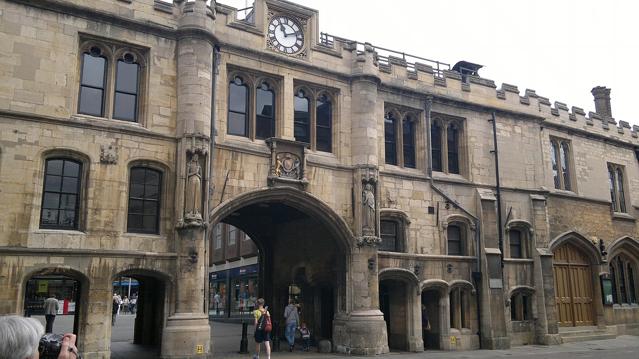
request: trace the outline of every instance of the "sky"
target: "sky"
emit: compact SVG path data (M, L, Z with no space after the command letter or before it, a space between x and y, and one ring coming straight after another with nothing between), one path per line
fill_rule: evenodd
M639 56L639 1L629 0L444 0L437 1L399 0L294 0L293 2L319 10L319 30L330 34L452 64L464 60L483 65L479 76L495 81L498 87L503 83L517 85L522 95L527 88L548 99L594 112L594 103L590 90L597 85L611 88L612 115L617 121L623 120L639 126L639 113L633 108L638 100L639 66L636 62ZM222 0L218 2L240 8L252 5L252 0Z

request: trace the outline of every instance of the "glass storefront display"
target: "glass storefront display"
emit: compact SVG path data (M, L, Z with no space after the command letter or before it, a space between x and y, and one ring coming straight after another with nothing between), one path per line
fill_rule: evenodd
M222 272L220 273L211 273L210 278L210 285L209 316L222 317L227 316L227 283L226 272Z
M256 307L256 303L258 296L258 284L257 265L250 265L211 273L209 275L209 316L216 317L234 318L243 317L249 318Z
M34 277L27 281L25 296L25 313L27 316L34 315L44 315L44 310L43 305L45 299L54 294L60 303L60 308L58 314L73 314L75 311L75 307L80 288L79 282L68 277L62 276L44 276L42 277Z

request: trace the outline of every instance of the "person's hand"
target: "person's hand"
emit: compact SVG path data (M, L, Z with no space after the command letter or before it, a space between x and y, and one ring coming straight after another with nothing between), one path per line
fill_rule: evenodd
M68 333L64 335L59 356L58 355L58 359L78 359L79 357L76 345L76 335L74 334Z

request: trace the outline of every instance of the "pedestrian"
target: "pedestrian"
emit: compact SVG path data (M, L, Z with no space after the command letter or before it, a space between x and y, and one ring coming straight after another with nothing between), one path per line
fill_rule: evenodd
M295 332L300 322L298 310L296 305L293 299L289 299L289 304L285 308L284 313L284 317L286 322L285 335L289 345L289 352L292 352L294 350L295 338Z
M116 294L113 295L112 306L112 326L115 325L117 316L119 311L120 301L119 296Z
M129 309L129 304L130 304L129 300L127 296L125 296L122 302L122 310L124 314L128 313Z
M39 342L44 333L44 329L41 323L35 319L12 315L0 316L0 359L35 359L39 358ZM75 345L76 339L76 335L72 334L64 334L57 359L78 359L80 356Z
M302 323L299 329L303 342L303 351L309 351L310 347L310 341L311 333L309 329L307 328L306 323Z
M51 294L49 298L45 299L44 304L44 311L46 322L46 328L45 333L53 333L53 324L59 309L59 303L56 298L55 294Z
M254 353L253 359L259 359L261 343L264 343L265 348L267 356L267 359L270 359L271 350L270 345L270 330L266 329L267 320L270 320L270 314L268 311L268 306L264 306L265 301L262 297L257 300L258 309L253 312L255 320L254 337L256 345L255 355Z
M137 295L134 294L131 298L131 299L129 303L130 309L131 314L135 314L136 310L137 300Z

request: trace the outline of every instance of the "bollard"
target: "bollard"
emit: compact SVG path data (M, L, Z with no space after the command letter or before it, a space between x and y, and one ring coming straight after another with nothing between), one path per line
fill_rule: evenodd
M271 337L272 343L272 351L280 351L280 343L279 328L279 324L277 321L273 321L272 326L273 324L272 333L272 339Z
M247 354L248 352L248 345L247 332L247 328L248 324L247 323L243 321L242 324L242 333L239 353L242 354Z

